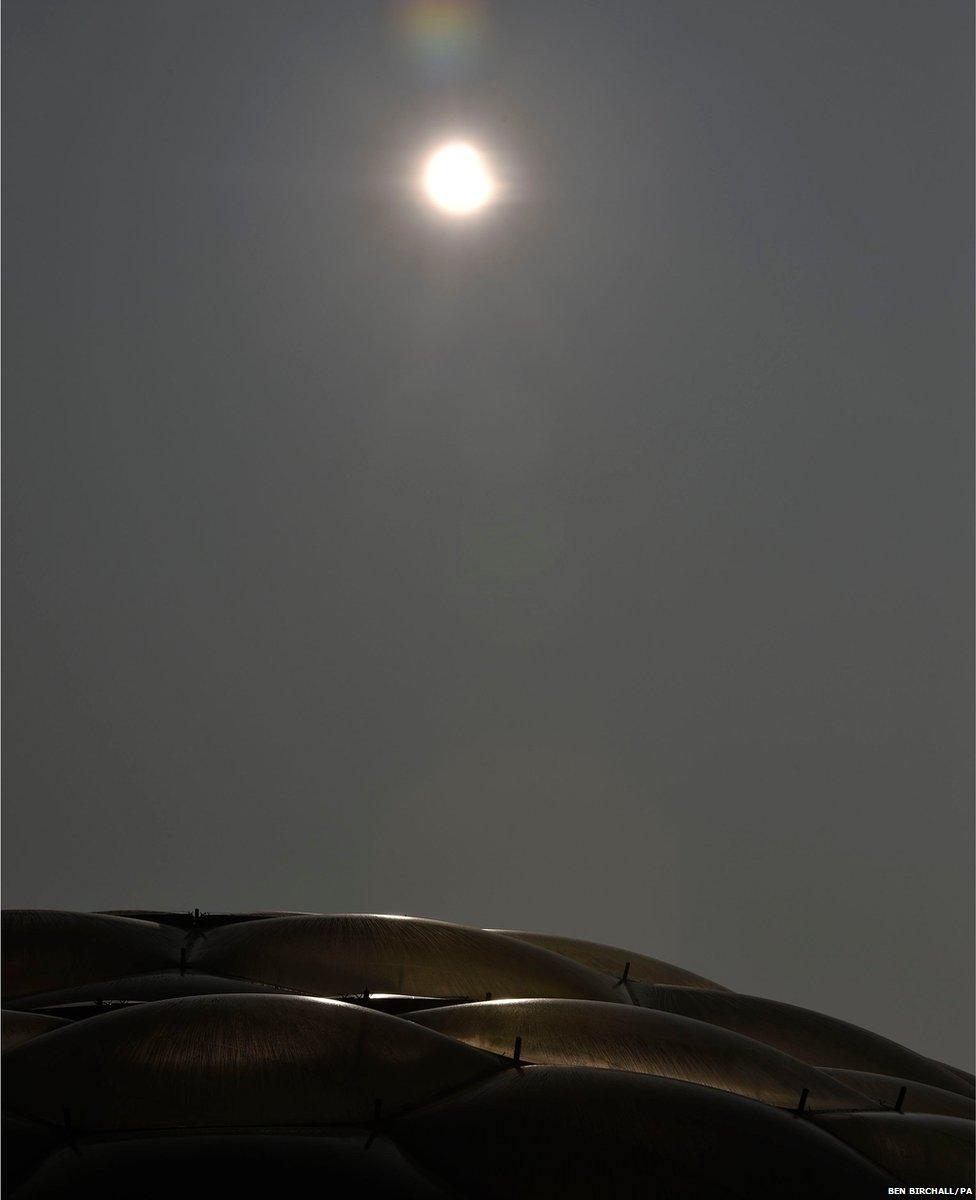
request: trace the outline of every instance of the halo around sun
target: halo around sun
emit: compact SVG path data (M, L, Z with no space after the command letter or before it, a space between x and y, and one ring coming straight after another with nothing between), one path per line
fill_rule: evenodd
M445 213L454 216L469 216L481 210L492 201L496 192L496 185L484 156L472 145L461 141L442 145L429 156L423 169L423 189L428 200Z

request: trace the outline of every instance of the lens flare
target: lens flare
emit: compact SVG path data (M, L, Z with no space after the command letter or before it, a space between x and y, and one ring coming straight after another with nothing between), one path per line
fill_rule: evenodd
M398 41L420 72L433 83L449 83L469 79L476 72L486 47L488 28L487 14L482 0L402 0L394 7L394 26Z

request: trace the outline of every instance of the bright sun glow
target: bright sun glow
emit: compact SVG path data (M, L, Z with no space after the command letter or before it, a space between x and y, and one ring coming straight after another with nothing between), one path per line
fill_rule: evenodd
M495 193L495 184L483 157L473 146L463 143L453 143L436 150L426 163L423 176L424 189L428 197L437 207L450 214L460 216L470 215L488 205Z

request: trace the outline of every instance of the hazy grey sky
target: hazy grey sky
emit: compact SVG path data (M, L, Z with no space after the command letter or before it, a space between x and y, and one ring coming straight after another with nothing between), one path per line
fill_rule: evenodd
M394 911L597 938L673 960L738 989L819 1008L963 1065L972 1051L971 1021L971 6L962 0L515 0L489 4L481 48L445 77L416 57L387 5L359 0L6 0L6 904ZM479 142L511 184L507 202L462 227L424 210L409 186L425 151L455 133Z

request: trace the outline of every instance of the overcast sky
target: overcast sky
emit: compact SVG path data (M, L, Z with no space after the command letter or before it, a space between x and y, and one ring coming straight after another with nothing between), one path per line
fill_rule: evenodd
M971 4L960 0L510 0L487 5L482 22L431 30L365 0L6 0L6 905L384 911L590 937L670 959L737 989L818 1008L963 1065L971 1054L971 278ZM425 208L414 184L425 153L454 135L480 145L506 185L502 203L465 222Z

